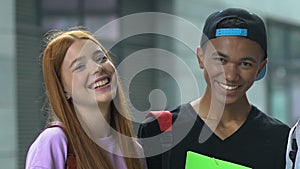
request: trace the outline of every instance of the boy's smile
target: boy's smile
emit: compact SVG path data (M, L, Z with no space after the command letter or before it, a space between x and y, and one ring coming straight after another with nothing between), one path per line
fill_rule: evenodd
M258 43L249 39L243 37L233 36L226 36L222 37L211 39L209 44L200 53L198 57L200 65L200 67L204 69L204 75L208 86L207 88L212 95L215 95L215 98L219 98L221 94L226 96L226 103L233 103L238 102L241 98L246 97L247 90L251 87L259 73L263 67L268 62L262 58L264 58L264 52Z

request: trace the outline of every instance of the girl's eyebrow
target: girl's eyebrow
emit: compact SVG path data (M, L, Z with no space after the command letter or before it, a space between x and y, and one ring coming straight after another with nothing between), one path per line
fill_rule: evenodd
M105 53L101 50L97 50L93 52L92 57L94 59L98 59L100 57L102 58L107 57L106 53ZM100 55L101 56L99 56L99 55Z
M84 57L86 56L80 56L78 57L72 61L70 65L69 64L69 68L70 68L77 62L84 60ZM95 51L94 51L92 55L94 59L94 57L95 57L99 54L103 54L105 57L105 53L101 50L97 50Z
M92 56L94 57L98 55L99 54L107 55L103 52L104 51L97 49L99 50L94 51Z
M72 61L70 65L69 66L70 69L76 62L83 60L84 56L80 56L78 57Z

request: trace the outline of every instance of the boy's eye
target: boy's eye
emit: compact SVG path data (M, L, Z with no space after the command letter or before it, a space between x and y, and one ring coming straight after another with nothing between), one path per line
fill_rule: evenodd
M227 61L223 58L219 57L213 59L218 62L223 64L224 63Z
M249 67L253 65L252 64L248 62L242 62L241 65L245 67Z

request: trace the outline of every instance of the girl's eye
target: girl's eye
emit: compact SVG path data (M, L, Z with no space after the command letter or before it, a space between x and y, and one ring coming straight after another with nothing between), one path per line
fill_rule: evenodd
M77 64L73 70L73 72L77 72L82 70L86 67L85 66L84 64L78 64L78 66Z
M107 61L107 57L105 56L101 56L97 57L95 61L98 63L103 63Z

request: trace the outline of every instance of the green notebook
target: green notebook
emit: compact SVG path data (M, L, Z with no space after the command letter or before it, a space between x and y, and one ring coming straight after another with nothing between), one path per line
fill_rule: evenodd
M221 160L210 157L203 155L190 151L187 152L187 153L185 169L252 169L248 167L247 167L237 164Z

